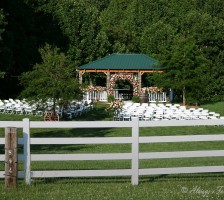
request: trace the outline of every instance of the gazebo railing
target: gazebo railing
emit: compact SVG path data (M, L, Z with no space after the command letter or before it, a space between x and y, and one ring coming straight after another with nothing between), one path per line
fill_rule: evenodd
M88 91L84 94L83 99L83 100L90 101L107 101L107 91Z
M166 92L150 92L148 95L148 101L151 102L167 102L166 96Z
M106 102L108 100L108 96L107 91L88 91L84 93L83 100L90 101L99 101ZM148 102L167 102L166 93L167 92L150 92L148 95ZM113 94L116 100L117 99L122 100L131 99L132 95L124 92L123 94L121 90L119 93L119 90L115 89L113 92Z

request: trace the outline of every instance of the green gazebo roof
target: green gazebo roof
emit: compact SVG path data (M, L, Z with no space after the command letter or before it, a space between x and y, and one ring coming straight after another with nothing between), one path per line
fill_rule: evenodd
M78 67L79 70L160 70L164 68L162 66L158 66L158 60L155 59L144 54L125 54L116 53L109 55L100 59Z

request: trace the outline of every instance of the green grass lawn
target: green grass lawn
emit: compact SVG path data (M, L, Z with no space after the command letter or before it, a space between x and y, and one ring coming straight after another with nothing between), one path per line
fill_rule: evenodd
M201 108L208 109L210 111L216 112L220 114L222 116L224 116L224 102L214 102L216 103L212 103L200 106L203 107Z
M178 199L224 199L224 173L210 173L208 174L192 174L144 176L140 177L139 186L132 186L130 177L80 178L59 178L33 179L31 185L25 185L24 180L18 180L18 190L5 189L4 180L0 180L0 195L1 199L34 199L32 200L41 199L76 199L128 199L145 199L149 200L160 199ZM96 129L87 128L83 129L31 129L31 137L100 137L131 136L131 128L118 128ZM31 153L99 153L122 152L131 152L131 146L126 144L119 144L116 145L40 145L31 147ZM57 170L76 169L94 169L131 168L131 161L71 161L61 162L57 161L53 162L32 162L31 170L49 170L53 169ZM172 143L150 144L140 144L140 152L176 151L197 150L224 150L224 142L189 142L187 143ZM194 158L172 159L164 159L140 160L140 168L175 167L183 166L224 165L223 157L215 158ZM147 128L140 128L140 136L169 135L215 134L224 134L224 126L214 126L210 127L204 126L202 127L169 127ZM112 113L105 112L106 104L98 104L94 110L74 120L112 120ZM223 115L224 102L214 104L206 105L202 106ZM0 115L0 120L21 120L25 116L7 115ZM32 116L31 120L43 120L42 117ZM4 130L0 128L0 137L4 137ZM4 171L4 163L2 163L0 169ZM2 147L0 153L4 154L4 147ZM22 169L23 165L19 162L19 168ZM22 152L22 147L19 147L19 151ZM21 129L19 133L21 137Z

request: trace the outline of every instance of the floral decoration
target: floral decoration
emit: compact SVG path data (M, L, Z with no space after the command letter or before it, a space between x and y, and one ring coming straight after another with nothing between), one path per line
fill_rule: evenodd
M162 92L162 88L154 87L144 87L142 88L141 89L141 93L155 93Z
M106 87L98 86L88 86L88 87L83 89L86 91L90 91L89 92L93 91L97 91L102 92L107 90L107 88Z
M123 106L123 102L118 100L116 100L110 103L110 104L106 109L106 111L108 111L112 109L114 110L118 110L122 108Z
M110 83L109 88L109 92L108 90L109 95L113 95L113 89L115 85L115 82L119 79L123 80L127 80L130 81L130 82L133 86L133 95L135 95L139 96L139 92L138 89L139 84L137 80L134 77L133 73L114 73L116 74L112 74L110 80L109 85Z
M112 74L109 82L109 86L108 91L106 87L98 86L89 86L85 88L84 87L84 91L93 92L93 91L102 92L107 91L109 97L110 94L111 95L113 96L114 94L113 93L115 84L118 79L124 80L128 80L133 86L133 95L136 96L140 96L139 89L139 83L137 79L135 78L133 73L114 73L116 74ZM154 87L145 87L141 88L141 94L148 93L157 93L162 92L162 88ZM114 107L116 104L115 102Z

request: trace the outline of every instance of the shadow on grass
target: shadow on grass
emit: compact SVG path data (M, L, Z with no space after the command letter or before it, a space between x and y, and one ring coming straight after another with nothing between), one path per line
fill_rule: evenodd
M73 183L78 184L91 183L89 184L95 183L99 184L100 183L131 183L131 177L127 177L129 176L125 177L88 177L82 178L84 177L74 178L50 178L38 179L34 179L34 184L39 185L39 184L54 183L61 183L59 184L66 183Z
M179 174L175 175L171 174L156 175L152 176L141 176L140 180L141 183L150 182L162 182L179 181L183 181L188 182L193 181L191 180L197 181L205 179L213 180L222 179L224 180L224 173L220 172L221 173L210 173L192 174Z
M59 130L59 129L48 131L40 132L36 132L32 134L32 138L38 137L39 138L53 138L68 137L74 138L87 137L105 137L108 133L110 129L111 128L78 128L76 129L71 129ZM84 148L86 148L87 149L89 145L79 145L75 144L73 145L32 145L31 148L32 151L61 151L65 151L67 150L68 152L73 151L80 150Z
M31 134L32 139L34 137L42 138L57 137L104 137L111 128L73 128L71 129L53 129L51 130L47 129L44 131L42 130L41 129L39 133L37 129L34 133Z
M31 137L45 138L64 137L105 137L109 132L111 128L72 128L70 129L39 129L31 130ZM109 121L113 119L112 118L111 112L104 111L107 106L106 104L97 104L94 109L80 116L76 117L73 121L100 121L105 120ZM34 145L36 146L32 146L31 150L35 152L38 151L55 151L59 150L66 151L74 151L79 150L83 148L87 148L89 146L87 145Z
M167 183L174 182L183 182L202 181L211 180L209 181L220 179L218 180L224 179L224 173L209 173L205 174L187 174L171 175L141 176L139 178L139 185L142 184L146 183L159 182L169 182ZM61 184L66 183L83 184L88 183L86 184L98 183L96 184L103 183L127 183L131 185L131 176L119 177L120 176L116 177L89 177L69 178L53 178L35 179L33 180L35 185L50 183L59 183Z
M112 113L110 112L105 111L106 106L102 105L99 107L95 108L89 112L85 113L84 114L80 116L75 118L74 120L77 121L95 121L99 120L97 121L106 120L111 121L112 119Z
M109 121L112 120L113 116L111 115L113 115L112 111L108 111L104 110L106 109L108 105L107 104L103 104L97 103L99 104L96 104L92 110L82 114L83 115L78 116L73 118L72 121L96 121L109 120ZM63 120L66 121L71 121L70 119L62 119L63 122Z

